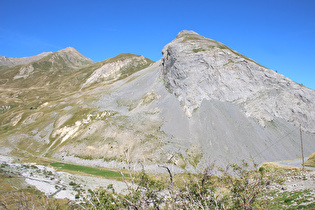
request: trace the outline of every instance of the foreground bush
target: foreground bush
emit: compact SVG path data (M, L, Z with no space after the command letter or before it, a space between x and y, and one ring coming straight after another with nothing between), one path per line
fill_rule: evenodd
M125 181L127 188L126 192L123 194L116 193L114 189L110 186L106 189L90 190L88 195L85 199L85 203L80 207L88 209L236 209L249 209L263 207L264 203L262 198L271 182L281 182L281 179L273 173L262 169L258 169L257 165L244 162L241 165L233 164L229 165L224 169L219 169L212 165L199 174L189 174L175 181L174 176L167 166L160 166L166 169L169 176L168 181L150 177L144 170L133 177L130 172L130 182ZM214 172L219 173L214 176Z

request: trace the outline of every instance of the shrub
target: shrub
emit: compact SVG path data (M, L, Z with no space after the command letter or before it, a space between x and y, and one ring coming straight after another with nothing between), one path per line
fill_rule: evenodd
M263 169L259 170L256 164L249 164L245 162L241 164L232 164L227 166L225 170L221 169L221 174L215 177L214 172L219 170L213 165L205 169L202 173L196 174L189 174L181 181L174 182L174 176L171 171L167 166L159 166L166 169L169 175L169 181L166 183L151 177L143 170L133 177L130 172L131 183L128 183L125 177L125 181L127 188L127 193L123 195L115 192L112 185L107 187L107 189L100 189L93 191L89 190L89 197L86 201L85 207L90 208L100 209L104 208L109 209L125 208L144 209L161 209L159 208L172 209L247 209L258 208L262 204L257 198L265 194L267 187L274 178L273 176Z

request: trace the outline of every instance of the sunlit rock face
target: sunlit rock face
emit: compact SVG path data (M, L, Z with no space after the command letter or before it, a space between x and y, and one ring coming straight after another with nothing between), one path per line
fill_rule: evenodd
M248 116L258 120L261 125L265 127L265 122L270 122L276 117L284 119L297 125L301 124L304 129L315 133L315 95L314 91L296 83L284 76L262 66L222 44L216 41L203 37L192 31L183 31L178 34L177 38L163 48L162 69L162 73L168 89L176 95L187 116L191 117L194 110L199 107L204 99L208 100L215 99L224 102L232 102L240 105Z

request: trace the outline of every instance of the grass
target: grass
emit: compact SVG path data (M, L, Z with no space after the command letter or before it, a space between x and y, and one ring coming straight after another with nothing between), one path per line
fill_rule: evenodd
M311 190L305 190L301 191L295 191L291 192L285 191L286 192L281 192L275 191L277 192L271 192L269 195L273 198L268 201L267 202L266 200L268 209L312 209L315 207L315 203L313 199L313 194L312 196Z
M58 162L53 162L55 163L51 163L50 165L56 168L68 171L78 172L87 174L97 176L108 178L122 178L122 176L119 172L103 169L96 168L85 166L70 164ZM126 174L125 176L127 176Z
M27 185L23 179L17 176L11 175L2 174L0 170L0 195L1 193L0 202L0 209L4 208L5 209L63 209L68 210L66 209L71 209L68 203L69 201L65 199L48 198L42 193L33 187Z
M273 172L275 171L280 172L287 172L298 173L302 171L302 168L287 166L277 164L277 162L265 162L263 163L262 163L260 167L263 168L268 171ZM306 168L305 170L307 170Z
M193 52L196 53L204 51L205 51L207 50L200 48L196 48L198 49L193 49Z
M225 45L219 42L202 36L197 34L185 34L181 36L176 38L183 38L182 42L191 41L207 41L211 42L215 44L215 46L212 45L208 46L212 49L214 47L220 48L220 49L224 50L224 49L228 50L232 52L238 56L242 58L243 58L248 61L253 62L258 65L262 67L266 68L253 60L241 54ZM193 49L193 52L198 53L196 52L205 51L204 49L200 48L196 49Z
M203 154L200 150L202 149L200 147L192 146L192 147L186 150L187 158L187 160L192 166L196 168L200 161L203 156Z
M307 166L311 167L315 167L315 152L308 158L307 162L306 160L304 165Z

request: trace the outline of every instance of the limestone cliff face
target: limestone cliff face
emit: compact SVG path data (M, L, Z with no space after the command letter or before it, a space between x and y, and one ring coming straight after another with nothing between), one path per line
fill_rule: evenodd
M248 116L257 120L263 127L267 121L271 121L276 117L284 119L297 125L301 124L304 129L315 133L315 91L298 84L278 73L262 66L222 44L216 41L203 37L192 31L183 31L178 34L175 40L164 47L161 67L166 86L178 99L187 116L191 117L195 109L199 107L204 99L206 100L215 99L224 102L232 102L241 105Z

